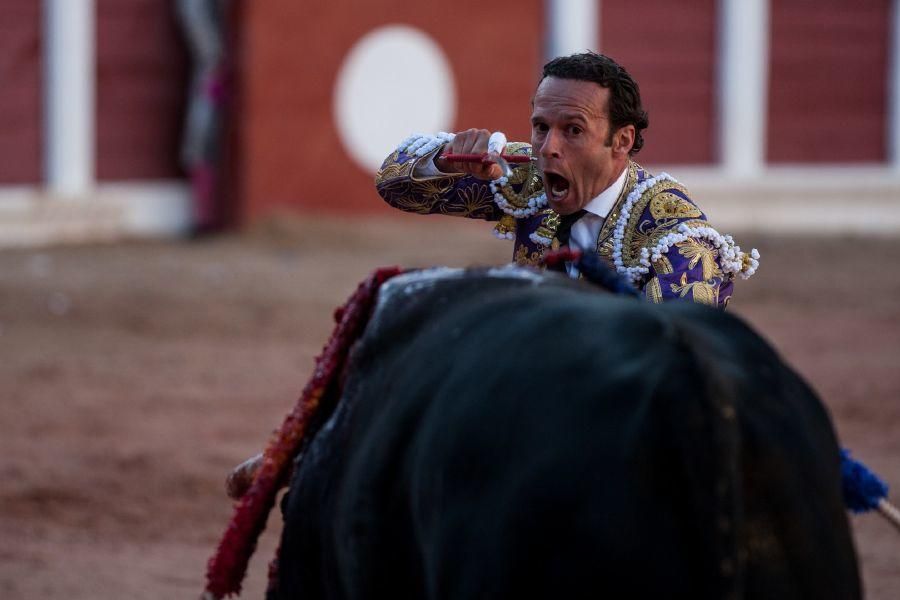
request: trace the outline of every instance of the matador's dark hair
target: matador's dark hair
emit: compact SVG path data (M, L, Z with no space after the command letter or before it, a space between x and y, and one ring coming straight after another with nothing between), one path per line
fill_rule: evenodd
M635 126L635 139L629 154L634 155L642 148L644 141L641 132L649 126L648 113L643 109L638 85L626 70L609 57L592 52L586 52L556 58L547 63L543 68L541 80L550 76L560 78L594 82L610 90L610 96L608 110L612 127L611 133L628 124Z

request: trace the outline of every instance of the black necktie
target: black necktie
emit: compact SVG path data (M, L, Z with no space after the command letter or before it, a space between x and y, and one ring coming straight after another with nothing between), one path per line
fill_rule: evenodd
M569 239L570 239L571 229L575 222L585 215L587 211L583 209L569 215L565 215L561 217L559 225L557 229L555 237L559 242L560 246L568 245Z

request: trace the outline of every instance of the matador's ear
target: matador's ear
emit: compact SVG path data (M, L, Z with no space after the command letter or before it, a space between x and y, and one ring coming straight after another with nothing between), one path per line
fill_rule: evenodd
M636 131L633 124L628 124L617 129L612 135L612 150L614 154L628 155L633 147L635 141Z

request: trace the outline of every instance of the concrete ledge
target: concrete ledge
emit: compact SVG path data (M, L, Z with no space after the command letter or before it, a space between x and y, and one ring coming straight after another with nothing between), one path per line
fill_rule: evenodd
M840 166L825 168L770 168L759 178L744 180L728 177L720 169L682 166L662 167L649 167L653 173L668 172L685 184L715 227L723 231L755 231L777 233L883 235L900 235L900 173L886 168ZM38 246L51 244L95 242L138 237L162 238L183 236L189 232L192 224L191 200L188 185L181 181L102 183L89 198L67 198L49 195L39 186L0 186L0 247Z
M787 233L832 234L863 234L900 235L900 173L884 168L847 167L811 168L789 167L769 168L758 178L747 180L729 178L718 169L674 167L650 168L653 173L667 172L684 184L717 229Z
M51 244L96 242L138 237L161 238L182 236L189 232L191 225L191 202L188 185L179 181L155 181L149 182L107 183L98 185L91 197L60 197L49 194L42 188L34 186L0 186L0 247L42 246Z

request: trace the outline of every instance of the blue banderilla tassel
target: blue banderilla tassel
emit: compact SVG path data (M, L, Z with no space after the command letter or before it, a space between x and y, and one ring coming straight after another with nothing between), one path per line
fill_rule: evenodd
M597 254L593 253L583 253L577 262L577 267L587 280L604 288L615 294L628 296L639 297L639 292L622 276Z
M887 500L887 496L889 489L886 483L862 463L852 458L849 450L842 448L841 453L842 487L844 502L848 509L855 513L865 512L876 509L896 527L900 530L900 511Z

